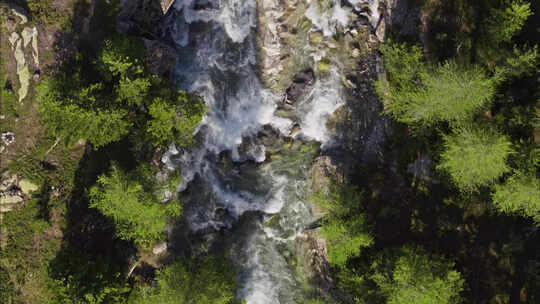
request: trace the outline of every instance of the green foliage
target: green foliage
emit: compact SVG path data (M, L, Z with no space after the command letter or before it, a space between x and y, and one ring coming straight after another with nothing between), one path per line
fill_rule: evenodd
M105 41L96 59L90 62L88 58L79 58L68 68L57 73L53 78L42 81L37 88L40 114L50 132L64 139L65 144L70 145L81 139L87 140L96 148L118 141L130 134L138 134L132 138L140 141L143 133L142 140L147 140L156 147L175 141L182 146L190 145L195 127L201 120L205 110L204 105L200 98L171 89L169 85L154 75L149 75L144 66L144 49L140 41L123 37L117 37Z
M495 42L509 42L515 34L521 30L525 22L532 13L529 2L518 0L505 0L503 6L503 8L491 9L490 13L490 17L487 22L487 29L490 40L491 39Z
M52 304L117 304L126 303L126 299L130 290L129 286L125 281L118 266L113 260L108 257L100 256L96 258L92 258L83 253L67 251L57 257L55 262L49 266L49 273L51 277L49 284L49 288L53 293L53 297Z
M32 251L32 239L37 235L41 233L51 225L41 216L40 208L38 200L33 199L21 210L5 213L2 225L9 232L10 240L8 247L2 250L1 256L15 261L22 262L19 257L23 254L26 254ZM28 267L32 265L25 265L21 267Z
M145 73L143 65L144 48L140 41L122 36L116 36L111 39L105 40L98 56L97 64L102 75L106 77L107 81L111 81L115 77L121 77L134 78L137 76L141 76Z
M486 77L482 70L477 67L460 68L456 63L448 62L437 66L433 71L429 71L420 60L421 56L420 49L416 47L409 48L403 44L390 44L382 47L384 65L390 75L390 84L381 78L376 82L376 89L381 99L385 100L385 111L398 121L412 125L429 125L440 121L455 122L460 122L468 120L483 106L491 99L494 93L494 84L492 80Z
M511 144L507 138L493 131L477 127L464 127L456 130L456 134L448 135L444 137L444 150L441 155L441 161L437 168L446 171L451 177L454 182L461 190L468 191L490 184L510 170L505 160L512 151Z
M3 115L7 115L12 116L16 114L16 109L18 101L16 96L13 92L9 90L4 88L0 88L0 107L1 111L0 111Z
M500 80L506 79L517 78L521 76L528 76L534 72L537 64L538 57L538 46L536 45L531 48L526 47L521 49L515 46L509 56L506 57L506 62L500 66L496 67L496 77L502 79Z
M236 286L233 269L229 263L222 258L207 256L194 260L185 258L181 259L159 271L156 279L158 287L145 290L138 290L131 295L130 299L130 303L135 304L174 304L178 303L189 304L230 304L234 303Z
M127 111L121 109L117 110L104 110L100 111L86 110L76 104L59 102L60 98L54 94L50 88L52 80L44 80L37 88L40 100L39 111L42 118L46 123L48 128L51 133L58 137L62 137L67 145L72 145L80 139L86 139L96 147L100 147L112 142L119 140L128 133L132 124L127 118Z
M430 304L434 303L443 304L453 304L461 302L460 293L463 289L464 282L459 272L453 269L454 265L437 257L431 257L420 251L408 248L405 248L402 256L398 258L391 272L387 273L383 272L379 273L374 276L376 282L388 298L388 304Z
M46 23L53 23L58 22L58 20L61 16L54 8L53 4L53 0L27 0L26 2L30 11L32 18L40 21Z
M63 90L66 85L64 77L59 77L55 79L48 79L41 82L36 88L40 102L38 108L41 117L46 124L48 129L54 136L63 138L66 145L71 145L81 139L86 139L96 147L100 147L112 142L117 141L127 134L133 123L127 119L128 112L123 109L89 109L82 106L97 103L100 98L97 95L96 91L102 87L98 83L75 92Z
M120 80L116 89L117 101L121 102L125 102L131 105L133 104L138 105L142 103L144 97L147 93L151 85L149 79L145 78L136 78L132 80L126 77Z
M3 297L0 297L0 304L11 304L13 303L13 299L15 295L15 288L9 276L9 274L7 270L1 267L0 268L0 293Z
M540 181L534 174L521 172L518 171L506 180L503 184L495 185L495 190L492 195L493 201L497 208L504 213L517 213L534 219L540 225Z
M369 234L366 221L364 216L361 212L362 194L357 188L350 186L340 186L334 185L331 192L326 196L322 194L318 194L315 198L316 203L329 212L322 225L321 234L327 241L327 247L329 259L331 263L337 266L344 266L349 258L357 256L361 253L362 248L369 247L373 242L373 237Z
M422 60L423 56L421 47L417 45L409 46L404 43L395 43L389 40L379 48L383 55L382 59L384 66L391 78L392 83L401 88L408 87L415 84L414 82L425 69L425 65Z
M328 256L331 263L340 266L344 266L348 259L352 257L357 256L361 253L362 248L369 247L373 242L373 238L369 234L365 232L365 220L362 215L358 215L353 219L344 220L342 219L328 219L321 229L321 234L327 241Z
M181 146L187 146L192 144L193 140L193 131L202 118L205 111L204 103L198 98L189 96L188 94L183 93L178 96L177 105L168 103L160 98L156 98L149 108L149 113L152 118L148 121L146 131L149 135L154 146L160 146L169 143L173 141L177 143Z
M113 165L108 175L101 175L98 179L98 186L95 186L90 189L90 207L98 209L106 216L111 218L115 224L116 228L116 233L119 238L126 240L132 240L137 243L147 243L159 239L162 235L163 228L165 223L165 210L160 204L156 197L150 192L146 191L140 181L140 176L127 174L117 167Z

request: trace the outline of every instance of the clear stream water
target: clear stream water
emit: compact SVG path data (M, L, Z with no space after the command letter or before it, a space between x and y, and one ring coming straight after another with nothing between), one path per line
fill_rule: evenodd
M315 142L326 145L330 138L326 125L327 117L343 104L341 83L338 74L316 82L306 97L297 102L296 115L301 131L296 137L311 144L301 146L295 143L286 147L276 147L281 141L273 140L274 145L264 140L263 132L281 138L287 137L294 125L293 121L274 115L281 98L262 85L255 68L256 56L255 28L257 24L256 0L177 0L174 6L178 16L171 30L180 58L174 72L179 87L203 96L209 110L196 131L201 143L198 148L188 151L178 150L173 144L162 160L171 167L180 168L183 179L177 190L183 192L185 211L192 232L204 233L234 226L244 214L254 214L247 223L236 229L227 247L240 272L238 297L246 300L247 304L293 304L302 302L301 289L288 260L294 249L294 242L311 219L311 209L306 200L310 167L317 149L309 148ZM337 26L348 22L348 8L343 8L336 2L333 13L319 12L315 4L305 13L315 27L326 35L334 35ZM277 149L279 153L267 160L266 156ZM264 224L270 220L273 225Z

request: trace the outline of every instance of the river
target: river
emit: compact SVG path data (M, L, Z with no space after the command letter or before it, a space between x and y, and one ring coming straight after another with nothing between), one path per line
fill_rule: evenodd
M332 135L326 125L329 116L345 102L339 67L331 62L327 76L317 78L307 94L297 101L291 117L278 116L275 112L284 98L263 86L256 69L257 57L256 29L257 23L257 0L224 0L216 1L178 0L174 5L176 19L170 30L179 54L179 61L173 72L179 88L198 94L204 98L208 111L197 129L197 147L187 151L171 146L163 159L168 165L181 171L182 181L178 188L182 195L190 231L203 235L225 230L233 231L222 242L221 248L233 261L239 272L239 286L238 297L246 300L247 304L303 303L305 287L298 277L293 255L298 237L313 218L309 197L309 181L312 162L319 151L332 145ZM343 6L337 1L331 1L333 11L325 11L313 0L305 14L312 22L312 30L321 32L326 36L334 35L338 26L346 26L353 8ZM297 127L299 132L290 132Z

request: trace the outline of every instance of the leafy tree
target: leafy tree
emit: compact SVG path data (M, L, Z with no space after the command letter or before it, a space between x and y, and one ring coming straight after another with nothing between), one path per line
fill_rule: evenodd
M398 258L390 272L379 272L374 277L376 282L388 299L387 304L430 304L434 303L441 304L452 304L461 302L460 293L463 289L464 280L461 277L460 273L453 269L453 264L435 256L429 256L417 249L404 248L402 256Z
M63 138L66 144L72 144L80 139L85 139L96 148L118 141L129 134L135 134L130 138L138 140L142 139L155 146L160 146L175 141L183 147L192 144L193 131L205 112L204 104L200 98L182 91L174 90L157 76L149 74L144 65L144 48L139 41L123 37L116 37L105 42L95 60L88 62L88 58L78 59L65 70L60 71L52 78L41 82L37 89L40 102L39 111L48 128L55 136Z
M146 96L151 85L149 78L136 78L132 80L126 77L120 80L116 87L117 101L121 102L125 102L131 105L138 105L142 104L145 96Z
M362 194L357 188L349 186L340 186L334 185L332 191L326 196L320 194L315 197L316 203L327 210L328 214L321 227L321 234L327 241L327 249L330 262L337 266L344 266L349 258L359 255L362 249L369 246L373 243L373 238L368 232L367 224L364 215L360 212L362 199Z
M536 45L531 48L525 47L521 49L515 46L510 54L505 58L505 62L499 66L496 67L496 77L502 80L514 78L517 78L521 76L527 76L531 74L535 71L536 64L539 57L538 54L538 46Z
M395 86L402 88L418 84L414 81L418 79L420 74L424 72L425 68L425 64L423 61L423 56L421 47L417 45L409 46L404 43L395 43L389 40L379 48L383 55L382 59L385 68L390 75L390 79Z
M503 184L495 185L495 189L492 195L493 201L497 208L501 211L507 213L516 213L533 218L536 222L540 224L540 181L534 174L521 172L518 171L506 180Z
M210 256L207 256L194 260L186 258L181 259L159 271L156 278L157 284L157 288L152 288L144 290L138 290L131 295L130 299L130 303L135 304L143 304L147 303L158 304L174 304L178 303L189 304L230 304L235 303L235 294L236 286L233 269L230 264L222 258Z
M168 103L160 98L156 98L149 108L149 113L152 118L148 121L146 131L149 135L154 146L160 146L174 141L181 146L187 146L193 144L193 133L196 126L200 122L205 111L204 103L197 97L189 95L185 93L181 93L178 97L176 105Z
M69 145L74 143L81 139L86 139L96 147L100 147L112 142L119 140L128 133L133 123L127 119L127 111L121 109L115 110L104 110L100 111L86 110L73 103L65 103L57 102L62 99L53 91L49 89L52 85L53 80L45 80L40 83L38 89L40 101L39 110L41 117L45 121L50 132L56 136L63 138L65 143Z
M487 27L489 38L495 42L509 42L515 34L521 30L525 22L532 13L529 2L518 0L505 0L502 8L494 8L490 10L490 16Z
M509 168L505 161L508 156L512 151L510 142L506 137L493 131L477 127L464 127L456 130L456 134L446 135L444 138L444 150L441 155L441 161L437 168L445 171L449 174L456 185L462 190L473 190L480 186L488 185L507 172Z
M162 207L153 193L145 190L138 176L130 176L117 167L113 165L108 175L101 175L98 179L98 185L90 188L90 207L99 209L104 215L109 217L114 221L118 237L125 240L132 240L138 243L147 243L160 238L165 224L165 208Z
M390 75L391 84L382 78L377 81L376 88L379 95L385 102L385 112L391 115L398 121L412 125L429 125L440 121L457 122L468 120L483 106L491 99L494 93L494 84L492 80L486 77L482 70L475 66L464 68L452 62L447 62L437 66L431 71L426 68L420 60L421 56L420 50L416 47L409 48L404 45L390 45L382 48L384 63Z

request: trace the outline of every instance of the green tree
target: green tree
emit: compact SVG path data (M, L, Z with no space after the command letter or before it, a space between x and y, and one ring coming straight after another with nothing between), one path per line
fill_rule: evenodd
M322 223L321 234L327 241L328 256L331 263L337 266L344 266L349 258L360 255L362 248L369 247L373 242L373 238L369 233L364 214L361 213L362 193L355 187L334 185L328 195L318 194L315 198L315 202L320 206L325 209L328 213Z
M534 219L540 225L540 181L534 174L521 172L518 171L510 177L502 184L495 185L492 196L495 206L501 211L505 213L517 213Z
M536 44L533 48L525 47L521 49L515 46L510 54L505 58L505 62L499 66L496 67L496 77L501 80L509 79L513 78L517 78L521 76L527 76L533 73L535 70L539 56L538 55L538 47Z
M377 81L376 88L379 95L385 102L385 111L398 121L412 125L428 125L442 121L454 123L470 120L474 114L490 100L494 93L494 82L486 76L480 68L474 66L470 67L461 67L451 61L439 65L432 70L426 69L420 61L420 54L418 49L414 47L408 49L402 45L383 47L384 64L390 74L390 83L382 78Z
M157 284L157 288L148 288L145 290L137 290L130 296L130 303L135 304L174 304L178 303L189 304L230 304L235 303L235 292L237 287L232 266L222 258L210 256L205 256L195 260L185 258L181 259L159 271L156 278Z
M66 70L59 71L54 77L43 81L37 88L40 114L48 129L56 136L64 139L66 144L70 145L81 139L85 139L96 148L118 141L129 134L136 135L129 138L151 144L155 147L164 145L174 141L181 146L191 145L195 128L202 118L205 111L204 103L199 97L172 89L169 84L154 75L150 75L144 65L144 49L140 41L123 37L117 37L106 41L94 60L77 58Z
M489 38L496 43L503 42L509 42L515 34L521 30L525 22L532 13L529 2L520 0L505 0L502 8L494 8L490 10L490 16L487 22L487 29Z
M441 155L441 160L437 168L446 171L451 177L454 182L461 190L468 191L490 184L510 170L505 160L512 151L510 142L505 136L501 135L494 131L476 127L463 127L456 130L455 134L447 135L444 138L444 150Z
M41 117L45 122L49 131L57 137L63 138L64 142L68 145L73 144L81 139L86 139L96 148L103 146L111 142L118 141L128 133L133 123L127 119L128 112L122 109L104 110L87 110L72 102L65 99L61 102L62 98L51 88L53 80L45 80L40 83L38 89L40 102L39 106L39 110Z
M425 64L423 61L423 56L421 47L417 45L409 46L404 43L395 43L389 40L379 48L383 55L382 59L384 66L390 76L390 80L396 87L403 88L418 84L414 81L419 79L419 75L425 71Z
M454 270L454 264L435 256L429 256L417 249L404 248L402 256L398 258L390 272L381 272L373 276L376 282L388 299L387 304L408 304L412 303L419 304L455 304L461 302L460 292L463 290L464 281L458 271Z
M90 206L99 210L106 216L111 218L115 224L117 237L126 240L132 240L137 243L147 243L159 239L162 235L165 219L166 209L161 206L158 200L151 191L146 191L140 181L140 176L130 176L113 164L108 175L101 175L98 179L98 184L90 189Z
M202 118L205 111L205 106L201 99L195 96L184 93L179 93L176 104L168 103L164 100L157 97L149 107L149 113L151 117L147 124L146 131L149 136L151 141L154 146L160 146L172 142L174 142L181 146L187 146L193 144L193 133L195 128Z

